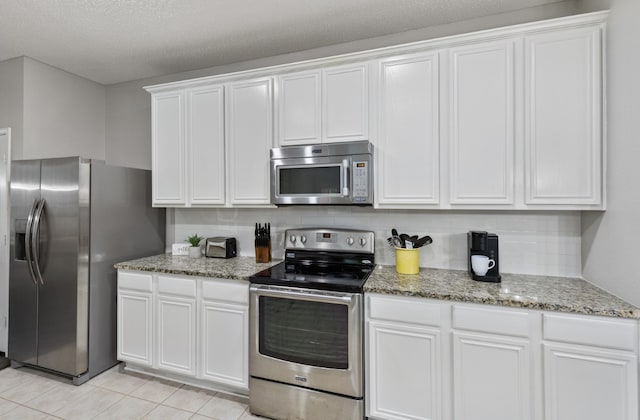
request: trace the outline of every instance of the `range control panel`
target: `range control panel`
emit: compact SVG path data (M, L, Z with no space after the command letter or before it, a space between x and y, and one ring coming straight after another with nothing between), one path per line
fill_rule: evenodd
M285 249L299 249L325 251L340 251L353 252L374 253L375 243L375 237L372 231L340 229L310 228L305 228L301 229L290 229L286 231L285 238Z

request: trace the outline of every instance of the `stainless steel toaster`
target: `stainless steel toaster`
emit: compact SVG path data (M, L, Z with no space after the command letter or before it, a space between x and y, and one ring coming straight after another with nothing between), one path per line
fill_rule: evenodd
M206 246L205 253L206 257L221 258L231 258L236 257L237 251L237 247L236 238L232 237L213 237L206 239Z

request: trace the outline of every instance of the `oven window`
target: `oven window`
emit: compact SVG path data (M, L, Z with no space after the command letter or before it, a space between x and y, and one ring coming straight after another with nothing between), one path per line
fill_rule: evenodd
M259 300L259 352L264 355L291 362L314 366L341 369L348 369L348 306L340 304L334 304L261 296Z
M326 166L322 167L288 168L286 167L280 168L279 173L280 179L279 192L281 195L302 194L339 194L341 191L341 166Z

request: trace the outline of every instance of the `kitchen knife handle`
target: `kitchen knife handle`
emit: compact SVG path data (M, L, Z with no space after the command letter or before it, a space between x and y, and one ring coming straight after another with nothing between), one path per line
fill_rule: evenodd
M29 212L25 232L25 244L26 260L30 275L35 285L37 286L37 281L34 270L32 264L32 257L31 240L34 215L36 211L37 206L39 203L39 199L35 199Z
M45 203L45 199L41 199L35 213L33 222L34 224L34 230L31 239L33 256L33 260L37 277L37 278L43 286L44 283L39 263L39 234L41 221L41 217L44 209Z

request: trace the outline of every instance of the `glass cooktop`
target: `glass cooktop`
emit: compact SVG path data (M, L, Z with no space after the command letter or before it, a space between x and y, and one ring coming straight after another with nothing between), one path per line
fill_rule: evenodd
M310 264L306 262L297 262L285 261L251 276L250 281L253 283L316 289L351 292L361 292L365 283L373 268L373 264L369 266L343 264L337 263L324 263Z

